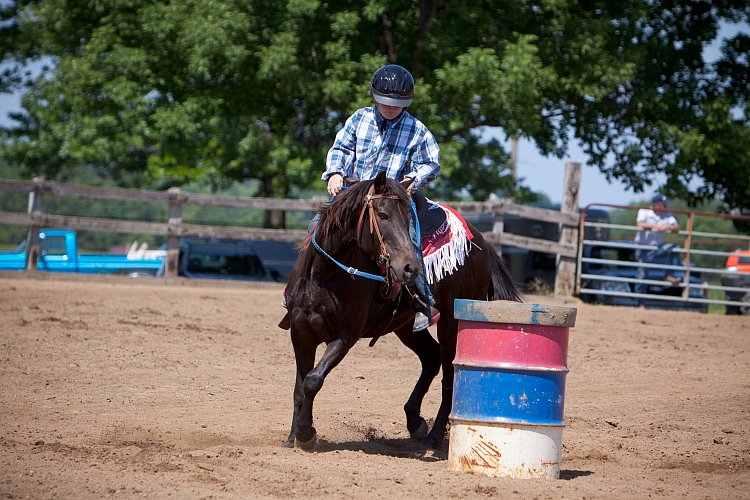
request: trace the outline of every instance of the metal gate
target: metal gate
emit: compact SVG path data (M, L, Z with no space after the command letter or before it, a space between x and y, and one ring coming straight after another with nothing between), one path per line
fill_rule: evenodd
M658 246L636 244L633 236L640 230L637 226L590 221L586 213L594 207L632 211L631 220L635 221L638 207L601 204L592 204L581 212L575 292L583 301L615 305L706 312L710 303L724 305L726 314L750 314L750 272L741 266L726 266L729 257L742 262L745 258L750 259L750 236L724 232L703 232L693 230L696 220L742 219L750 221L750 216L740 216L679 210L670 210L686 227L675 234L665 236L665 244ZM606 230L610 236L608 240L588 239L593 230ZM650 252L650 262L638 261L638 253Z

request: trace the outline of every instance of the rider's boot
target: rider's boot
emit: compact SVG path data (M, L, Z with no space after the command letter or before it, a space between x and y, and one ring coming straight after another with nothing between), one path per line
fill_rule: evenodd
M425 276L423 272L417 279L415 288L416 294L414 305L417 311L415 317L413 329L414 332L420 331L432 326L438 322L440 318L440 313L436 308L432 306L435 302Z

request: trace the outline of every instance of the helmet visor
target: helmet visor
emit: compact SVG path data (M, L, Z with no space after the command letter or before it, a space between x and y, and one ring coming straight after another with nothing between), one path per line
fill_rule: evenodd
M409 92L410 95L399 95L399 93L391 92L387 93L387 94L379 92L375 89L371 89L371 94L373 98L377 103L389 106L401 107L404 108L410 106L413 100L413 94Z

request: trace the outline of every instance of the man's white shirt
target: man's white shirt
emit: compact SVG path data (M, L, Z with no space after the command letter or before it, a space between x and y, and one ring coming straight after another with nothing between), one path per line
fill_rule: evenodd
M644 222L657 225L666 225L670 226L679 224L676 218L669 212L664 212L659 216L651 209L639 209L636 222ZM664 232L654 231L641 229L636 233L635 240L637 244L658 246L664 243Z

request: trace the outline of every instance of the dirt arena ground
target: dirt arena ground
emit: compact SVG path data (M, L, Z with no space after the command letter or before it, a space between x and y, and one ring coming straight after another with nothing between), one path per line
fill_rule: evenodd
M0 497L7 498L366 498L750 498L750 318L595 306L548 297L530 296L528 302L577 306L579 319L570 334L561 479L556 481L499 479L448 470L446 442L440 450L427 449L407 436L402 407L418 373L416 358L391 335L381 339L373 349L362 341L334 371L316 400L316 424L320 439L314 452L281 448L290 426L294 361L287 332L275 327L282 314L280 285L252 284L220 285L194 282L121 279L26 278L6 273L0 276ZM434 417L440 397L434 384L424 406L425 417Z

